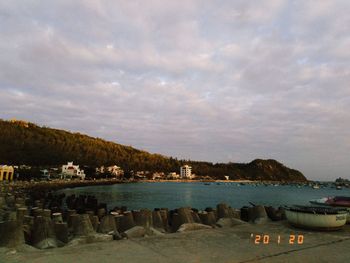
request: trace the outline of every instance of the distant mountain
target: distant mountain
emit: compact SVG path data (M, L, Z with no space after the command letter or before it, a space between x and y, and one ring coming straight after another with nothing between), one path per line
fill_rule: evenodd
M0 164L23 164L35 166L57 165L61 165L69 161L73 161L78 164L95 167L97 166L117 164L127 171L133 170L138 171L143 170L147 171L178 172L180 166L186 163L191 165L192 169L195 174L205 176L207 175L217 179L223 179L225 175L233 179L265 180L286 181L307 181L301 172L286 167L282 164L274 160L265 160L257 159L248 164L236 163L216 163L180 160L158 154L153 154L130 147L81 134L68 132L67 131L43 127L23 121L8 121L0 120Z

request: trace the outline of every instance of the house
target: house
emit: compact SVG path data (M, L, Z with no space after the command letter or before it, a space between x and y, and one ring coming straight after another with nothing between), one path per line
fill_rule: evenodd
M191 179L192 177L192 173L191 175L192 169L192 167L188 165L184 165L180 167L180 175L181 179Z
M171 173L167 174L166 178L169 179L179 179L180 175L174 172L169 172Z
M79 165L73 165L73 162L68 162L67 165L62 165L62 176L64 179L68 177L73 178L78 178L82 180L86 179L85 178L85 174L83 169L82 171L79 167Z
M50 179L50 171L46 169L42 169L44 170L40 170L40 174L42 178L49 179Z
M152 179L152 180L163 179L165 175L163 172L155 172L154 174L153 172Z
M120 176L124 175L124 171L119 167L116 165L111 166L107 167L107 171L112 175L116 177L122 177Z
M2 181L6 180L11 181L13 180L14 170L13 166L1 165L0 166L0 181Z

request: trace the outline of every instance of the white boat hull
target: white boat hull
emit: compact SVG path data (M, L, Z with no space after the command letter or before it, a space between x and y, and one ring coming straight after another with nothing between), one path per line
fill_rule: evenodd
M314 204L322 206L331 206L325 202L330 198L326 197L324 198L323 198L311 200L310 201L311 204ZM347 217L346 224L350 224L350 206L349 208L345 208L348 212ZM332 207L339 208L343 208L345 207L339 206L333 206Z
M322 214L304 213L304 212L285 210L287 219L291 224L296 226L314 229L336 229L340 228L345 225L347 218L347 213L339 214Z

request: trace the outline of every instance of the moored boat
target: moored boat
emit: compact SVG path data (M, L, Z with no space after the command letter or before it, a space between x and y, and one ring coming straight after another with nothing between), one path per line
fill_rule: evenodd
M350 197L344 196L333 196L331 197L326 197L309 201L310 203L320 205L324 205L338 207L349 207L350 209Z
M348 212L345 208L322 207L298 206L293 206L291 207L287 207L285 211L288 222L293 226L302 228L320 230L336 230L341 228L345 225L347 217Z
M346 208L348 212L347 219L347 223L350 224L350 197L344 196L334 196L330 197L326 197L318 199L311 200L309 201L312 205L313 204L324 206L338 207Z

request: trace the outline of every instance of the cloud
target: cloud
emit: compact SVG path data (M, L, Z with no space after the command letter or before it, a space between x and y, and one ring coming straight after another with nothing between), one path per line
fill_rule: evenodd
M4 1L0 3L0 106L1 118L22 118L44 125L82 132L151 151L178 157L221 162L248 162L255 158L274 158L305 173L308 178L323 179L348 176L349 129L350 79L348 47L350 43L348 24L350 5L347 1L318 1L317 5L309 1L290 1L274 0L258 2L242 1L146 1L64 1L39 2L33 1Z

